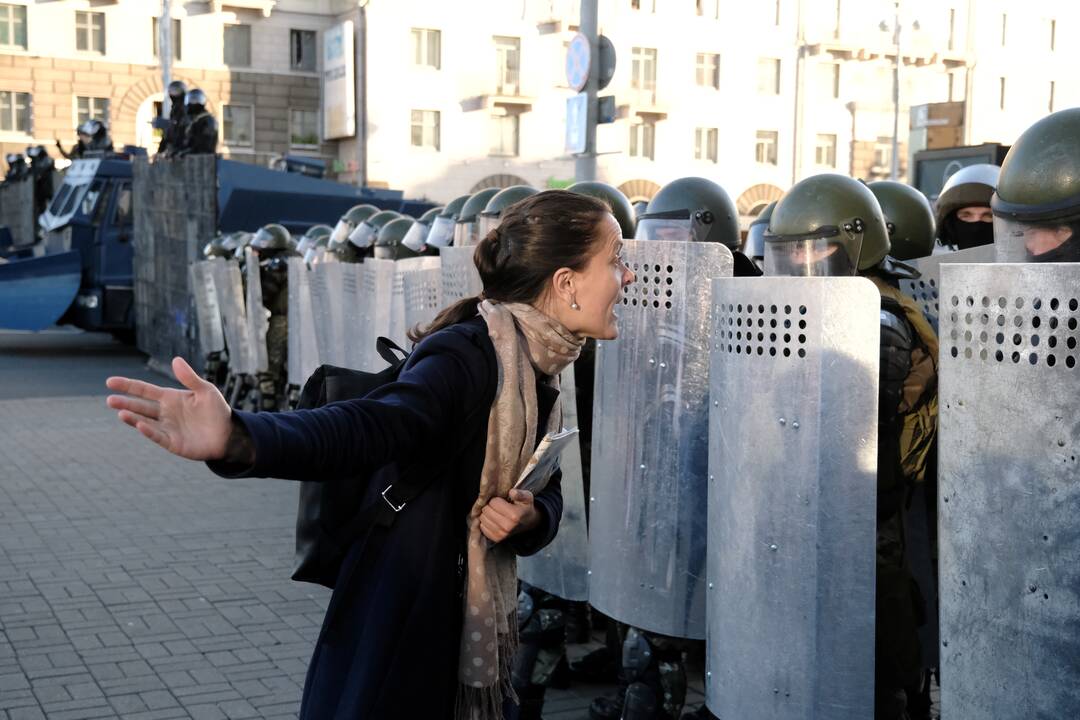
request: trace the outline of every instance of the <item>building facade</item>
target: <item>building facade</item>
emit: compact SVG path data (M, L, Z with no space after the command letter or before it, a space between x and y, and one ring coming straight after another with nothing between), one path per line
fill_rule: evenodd
M664 182L696 174L716 180L734 197L745 222L798 179L827 170L867 179L889 177L893 152L893 72L900 56L898 152L901 178L907 173L910 107L930 103L962 103L958 143L1010 142L1041 114L1080 102L1080 82L1073 72L1080 50L1065 40L1080 27L1080 9L1072 2L1046 0L876 0L599 0L600 32L611 41L617 60L607 88L614 120L598 127L598 176L636 199L648 199ZM527 183L537 187L563 187L574 179L574 159L565 146L567 103L575 94L566 82L565 53L578 27L580 0L215 0L203 2L172 1L173 76L205 89L222 127L221 153L261 164L286 153L322 157L340 180L394 188L443 202L485 186ZM0 0L0 142L5 152L59 139L72 143L76 124L89 115L107 118L117 145L157 146L151 123L163 96L156 42L160 0ZM340 41L343 26L352 34L349 83L342 85L339 66L328 68L327 37ZM324 119L347 101L356 107L343 138L323 137Z

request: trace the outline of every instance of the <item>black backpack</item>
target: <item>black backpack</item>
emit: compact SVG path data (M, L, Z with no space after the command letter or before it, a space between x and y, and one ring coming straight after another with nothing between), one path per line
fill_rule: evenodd
M395 466L389 465L377 471L370 477L356 482L343 478L301 482L295 538L296 566L291 579L333 588L348 550L365 530L375 525L389 527L406 504L421 494L431 478L427 476L403 478L397 475ZM380 355L390 366L376 374L326 365L320 366L306 382L296 409L312 409L334 402L365 397L378 388L396 380L409 357L407 353L387 338L379 337L376 348ZM392 479L377 501L365 507L360 507L369 482L378 482L381 475Z

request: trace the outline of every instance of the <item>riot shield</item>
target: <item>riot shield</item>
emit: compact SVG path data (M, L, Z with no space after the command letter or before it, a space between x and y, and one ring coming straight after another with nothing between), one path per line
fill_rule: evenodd
M388 337L404 349L408 347L407 331L414 326L408 323L408 299L406 295L406 283L409 278L421 273L439 272L440 266L440 258L432 256L402 259L395 261L394 266L395 274L392 287L390 317L390 329Z
M213 275L213 267L211 261L197 261L189 264L189 283L192 291L195 308L199 347L203 359L210 353L224 351L225 341Z
M238 262L234 260L212 260L215 285L222 321L223 331L228 347L230 372L238 375L256 373L253 343L250 335L243 290L243 284Z
M302 387L319 364L310 291L310 271L301 258L295 257L288 259L288 315L289 327L288 372L290 384Z
M710 279L732 275L732 256L725 246L709 243L626 240L627 262L638 278L625 291L618 309L620 337L616 340L598 342L591 468L589 583L589 603L616 620L648 631L683 638L702 639L705 634L705 565Z
M426 326L432 322L444 305L442 297L442 269L438 264L430 268L407 273L403 279L403 288L405 307L405 330ZM441 261L436 256L435 261Z
M906 262L920 271L921 277L915 280L900 280L900 287L903 292L914 300L936 331L938 327L939 305L939 290L940 284L939 269L942 264L967 263L995 263L995 254L994 245L986 245L959 251L936 254Z
M707 648L706 696L709 709L719 718L866 720L874 716L876 502L880 295L874 284L863 278L782 278L721 279L714 282L709 424Z
M343 263L319 263L311 269L310 283L316 342L318 349L319 363L346 367L343 314Z
M445 247L440 249L442 276L442 290L444 306L449 306L465 298L477 295L482 291L483 286L473 259L475 247Z
M1080 717L1080 418L1076 405L1080 392L1080 330L1080 264L1030 264L949 265L942 268L939 463L939 507L942 717L1010 719Z
M262 290L259 261L258 255L250 247L245 249L246 297L247 319L253 350L253 357L256 373L266 372L268 365L266 338L269 325L269 312L264 306L262 300Z
M341 285L342 320L345 366L354 369L367 370L365 353L370 330L366 323L369 316L365 313L366 305L370 301L365 285L364 264L340 263Z
M377 372L386 367L386 363L376 352L376 341L378 337L389 337L391 330L391 316L393 288L395 279L395 261L369 258L360 266L363 270L363 294L360 307L363 318L360 352L361 363L357 368L370 372Z
M585 511L585 504L580 447L575 441L561 455L563 511L557 536L549 545L534 555L517 558L518 578L558 597L572 601L588 600L588 542ZM573 428L578 426L574 367L572 363L560 374L560 402L562 406L564 427Z

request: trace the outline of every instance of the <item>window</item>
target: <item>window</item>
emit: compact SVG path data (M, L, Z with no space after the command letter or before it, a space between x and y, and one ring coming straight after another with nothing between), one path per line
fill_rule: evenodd
M132 186L128 183L122 183L117 187L113 221L112 222L113 226L121 228L132 224L133 220L132 213Z
M1006 101L1006 77L999 77L999 109L1005 109Z
M705 160L714 163L718 162L718 128L695 128L695 144L694 157L698 160Z
M80 125L84 122L90 119L97 119L107 126L109 125L109 109L110 102L108 98L85 97L80 96L76 98L76 126Z
M317 37L315 31L291 29L290 34L290 67L292 71L309 72L317 72Z
M839 38L841 33L842 0L835 0L835 11L833 32L834 38Z
M16 48L27 49L27 30L26 7L7 4L0 4L0 47L9 49Z
M758 130L756 134L755 158L757 162L762 164L777 165L778 161L777 153L778 135L778 131L762 131Z
M496 156L517 157L519 152L520 115L516 113L506 112L505 108L496 108L496 112L491 116L491 142L490 155Z
M819 134L816 136L815 155L815 163L820 166L832 168L836 168L836 160L837 138L836 134Z
M649 95L651 100L655 99L657 63L657 50L652 48L633 47L632 51L631 74L631 87L636 90Z
M519 94L520 84L520 38L496 36L495 40L497 69L496 86L496 95L514 96Z
M874 146L872 171L883 172L889 170L892 164L892 137L888 136L879 136L875 142Z
M1052 53L1056 50L1056 20L1052 19L1048 20L1049 44L1049 48Z
M948 50L955 50L955 40L956 18L956 11L954 7L949 10L948 31L948 45L947 43Z
M223 133L222 138L223 143L230 146L251 146L253 142L253 107L248 105L223 105L222 124Z
M8 91L0 91L0 131L31 134L31 94Z
M415 147L422 147L440 150L440 111L418 110L411 110L411 145Z
M720 55L711 53L698 53L696 60L696 84L700 87L710 87L715 89L719 89L719 77Z
M225 25L223 29L223 61L225 65L240 67L251 67L251 26L238 24L236 25Z
M956 70L948 73L948 101L963 101L965 96L964 76L961 74L963 70Z
M317 110L293 109L290 112L290 145L295 146L316 146L320 143L319 120L319 114Z
M768 95L780 95L780 60L772 58L761 58L758 62L758 90L759 94Z
M76 50L104 54L105 50L105 13L76 11Z
M1048 108L1048 112L1054 112L1055 100L1055 95L1056 85L1055 81L1050 81L1049 85Z
M414 28L411 30L413 49L413 61L415 66L428 67L436 69L441 69L441 30Z
M1006 44L1007 30L1007 16L1004 12L1001 17L1001 45L1003 48Z
M630 125L629 156L655 160L655 121L642 119L640 121Z
M826 97L837 99L840 97L840 64L835 62L822 62L818 64L818 79L819 87L823 92Z
M631 8L635 10L641 10L643 5L647 6L652 13L656 13L656 0L630 0Z
M172 19L170 24L171 26L170 45L173 59L179 62L182 58L181 47L182 42L181 29L181 21L177 19ZM159 27L159 18L154 17L152 21L153 54L155 58L159 57L159 44L160 40Z

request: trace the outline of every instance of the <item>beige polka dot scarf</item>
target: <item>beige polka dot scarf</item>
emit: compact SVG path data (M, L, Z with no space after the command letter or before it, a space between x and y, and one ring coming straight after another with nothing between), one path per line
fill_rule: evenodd
M517 642L517 596L516 555L504 544L491 545L481 534L479 518L483 507L494 497L506 498L534 451L537 439L537 416L536 371L547 377L544 381L558 389L558 374L578 357L585 340L565 329L560 323L529 305L513 303L502 304L484 300L478 309L486 322L498 361L498 386L489 417L485 459L477 499L468 516L467 574L459 670L459 686L455 712L457 720L500 720L503 715L503 698L513 694L510 683L510 669ZM549 415L545 432L558 432L562 423L561 407L558 403Z

